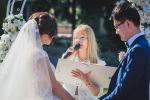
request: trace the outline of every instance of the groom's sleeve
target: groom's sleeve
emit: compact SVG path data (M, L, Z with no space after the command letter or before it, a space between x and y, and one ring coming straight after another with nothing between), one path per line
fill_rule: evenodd
M132 50L128 56L127 61L127 63L124 69L122 68L120 69L121 73L121 75L119 79L120 81L116 86L113 91L110 92L98 99L103 100L121 100L120 98L124 97L129 95L129 91L133 91L133 90L138 82L139 82L144 72L145 68L144 69L146 62L146 58L147 56L145 50L144 52L144 48L136 48Z

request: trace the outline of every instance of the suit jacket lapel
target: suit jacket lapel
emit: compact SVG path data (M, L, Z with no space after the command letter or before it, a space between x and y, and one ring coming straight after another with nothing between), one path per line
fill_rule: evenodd
M122 76L119 76L118 77L120 70L123 70L126 65L124 64L127 63L127 59L128 55L129 54L132 47L137 43L139 43L137 42L141 40L146 38L144 37L146 36L142 35L140 36L134 40L130 47L129 48L126 54L124 59L119 63L118 67L111 80L111 84L110 82L111 85L109 87L109 91L107 92L111 92L113 90L117 83L118 80L119 82L118 78ZM119 74L121 75L121 73Z
M124 58L123 59L120 63L119 65L124 63L124 62L126 58L130 52L132 47L140 41L144 39L145 39L145 35L140 35L142 36L137 37L129 47L126 53Z
M129 48L131 48L137 43L141 40L145 39L145 35L140 35L142 36L137 37L133 42Z

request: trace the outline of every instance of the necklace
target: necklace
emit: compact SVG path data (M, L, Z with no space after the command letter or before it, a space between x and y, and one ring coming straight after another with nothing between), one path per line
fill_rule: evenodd
M86 63L90 61L86 58L87 59L83 59L79 57L78 58L79 62L86 62Z

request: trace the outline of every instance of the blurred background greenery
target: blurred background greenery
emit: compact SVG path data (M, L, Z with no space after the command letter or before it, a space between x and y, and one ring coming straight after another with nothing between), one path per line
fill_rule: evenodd
M106 1L100 0L27 0L23 14L24 14L24 18L27 20L30 15L34 12L39 11L45 11L50 13L54 15L56 18L58 22L58 31L59 35L58 36L54 38L54 42L49 46L44 46L44 49L48 52L50 59L55 66L57 63L58 57L59 59L64 51L70 46L71 46L72 41L72 32L75 27L80 24L88 24L93 28L101 53L99 53L101 58L106 61L107 65L113 66L117 66L119 62L118 59L118 55L119 51L124 50L126 48L124 44L120 39L119 36L115 35L115 31L113 27L113 24L111 20L109 20L111 13L112 10L115 4L118 0L104 0ZM6 9L8 0L0 0L0 35L3 34L2 25L3 20L6 16ZM14 8L14 14L18 14L22 4L22 0L16 0Z

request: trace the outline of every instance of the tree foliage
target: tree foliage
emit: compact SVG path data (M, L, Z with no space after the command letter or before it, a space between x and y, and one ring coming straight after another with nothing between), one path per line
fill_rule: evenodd
M6 12L7 0L0 0L0 9L1 7L0 12L0 35L3 33L2 26L3 21L6 16Z

